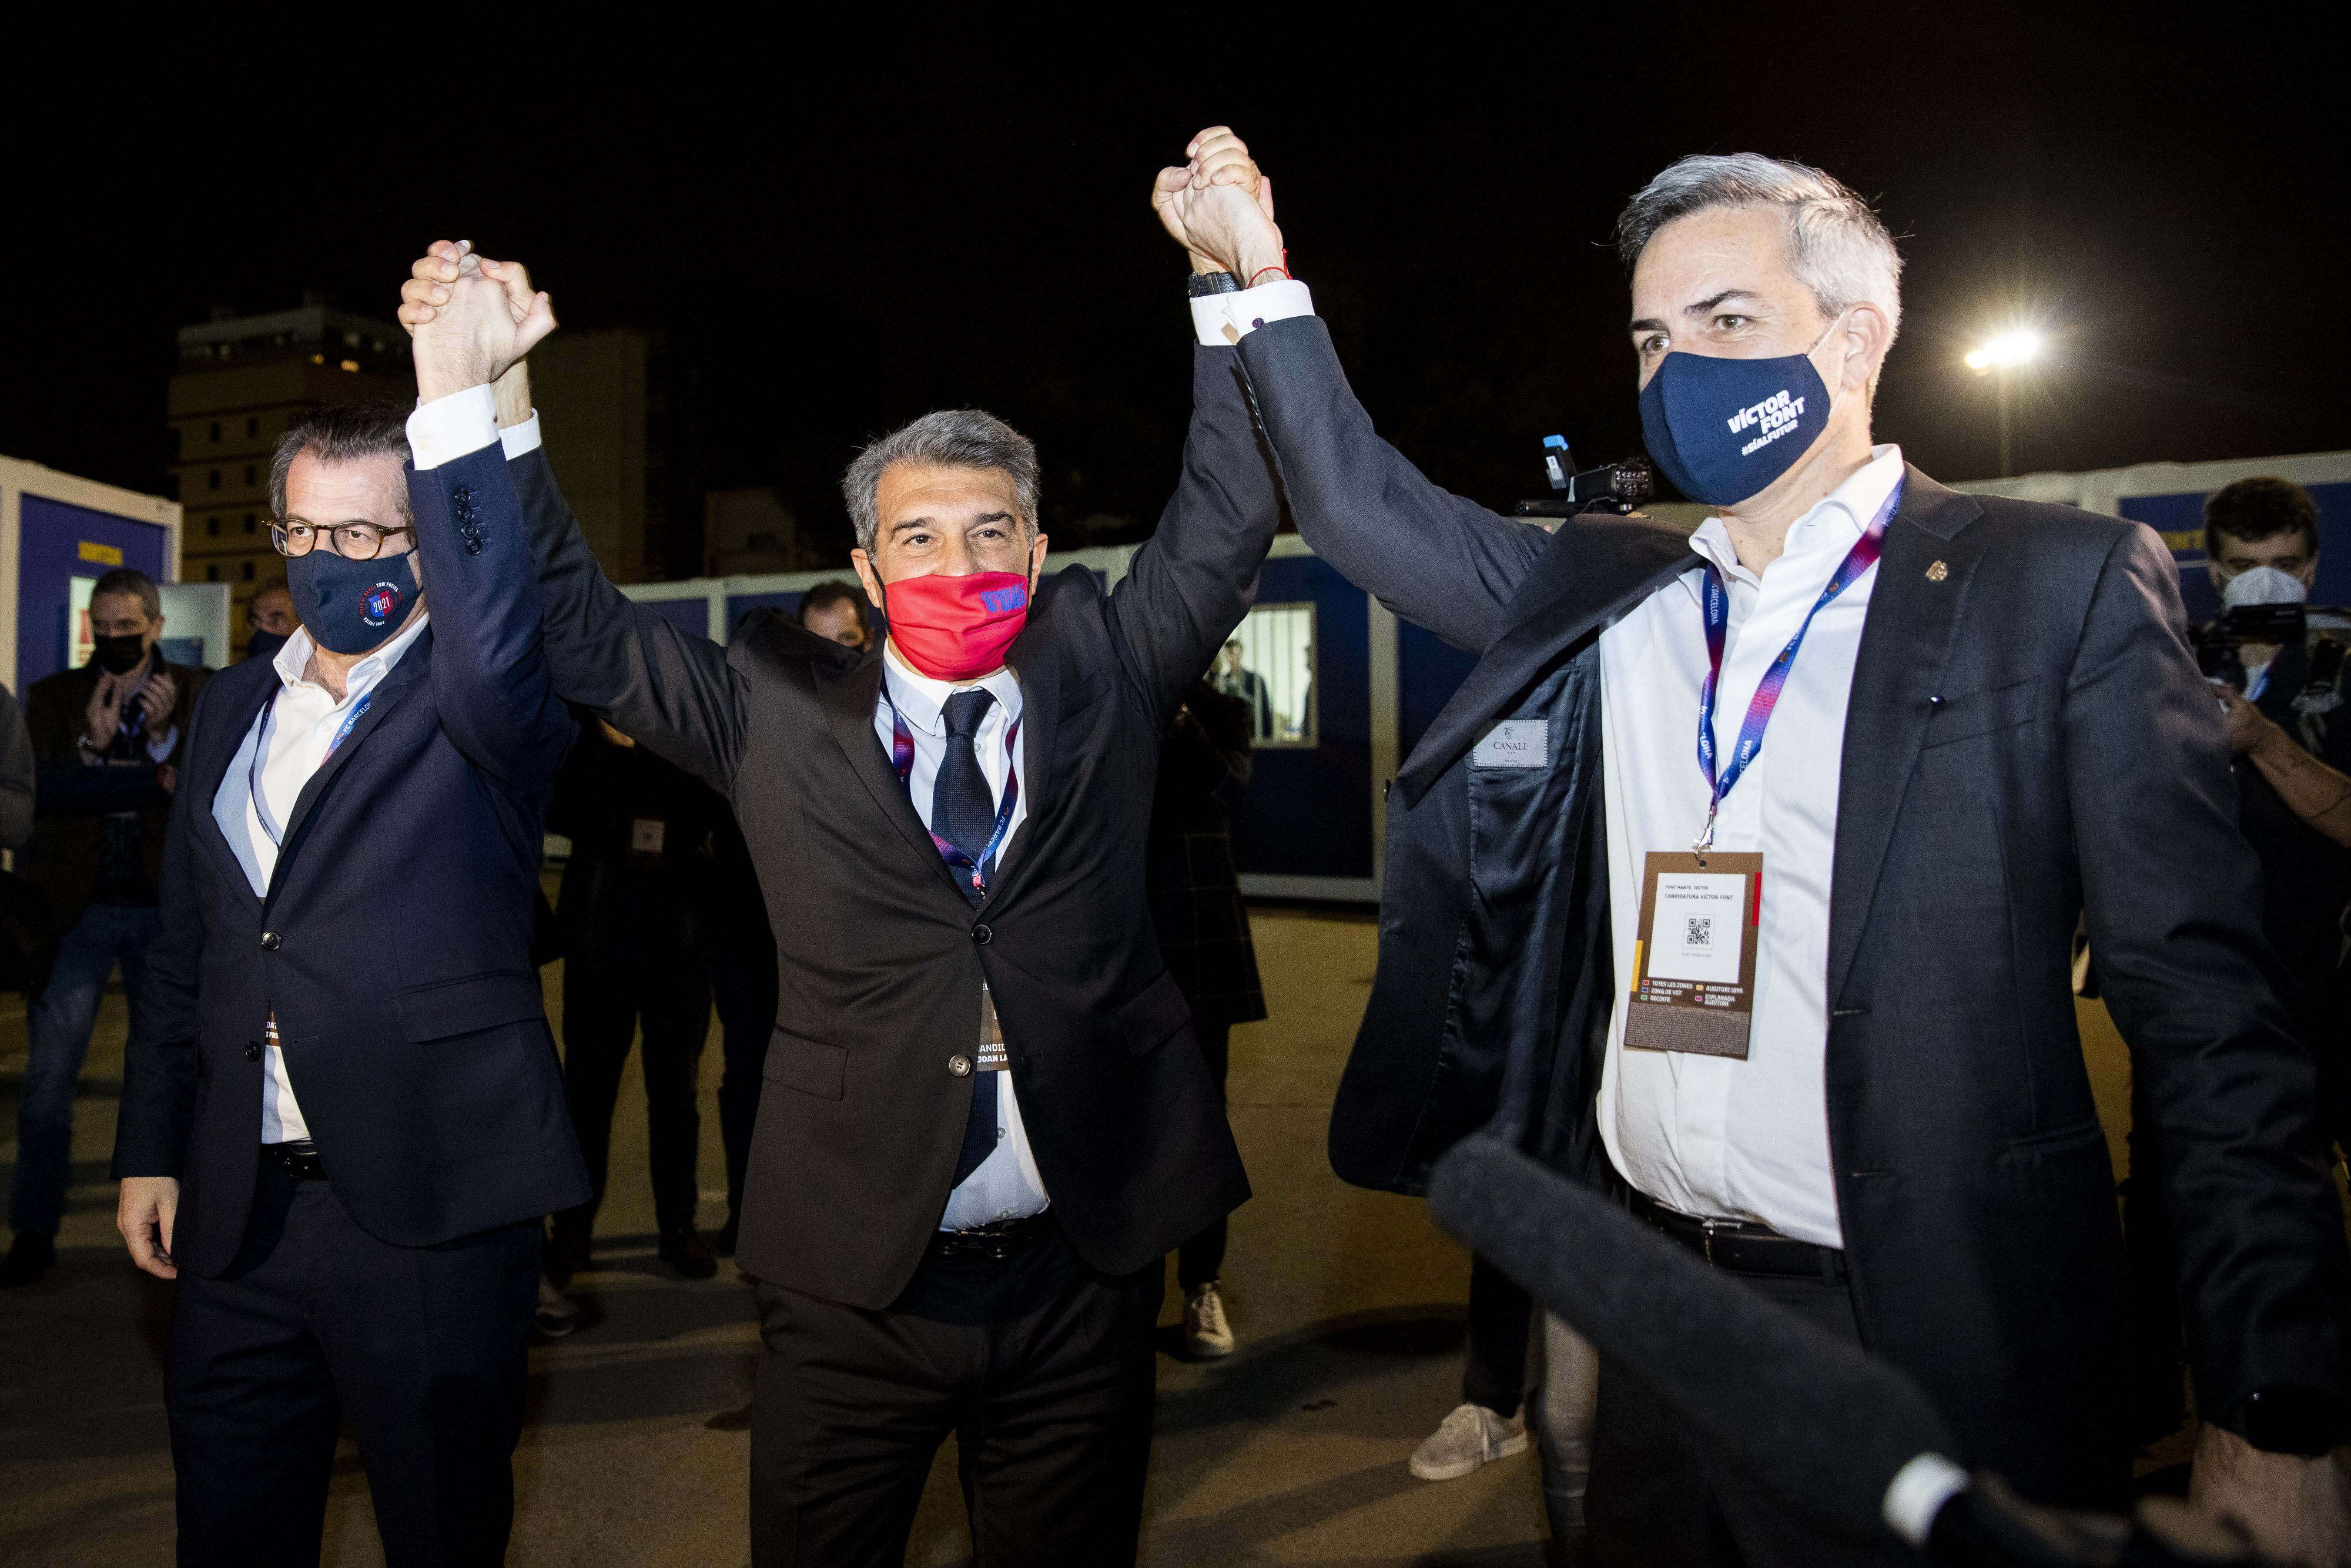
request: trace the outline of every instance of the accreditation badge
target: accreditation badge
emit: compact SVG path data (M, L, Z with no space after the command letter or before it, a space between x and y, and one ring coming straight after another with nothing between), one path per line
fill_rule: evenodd
M1008 1070L1008 1054L990 990L983 981L981 1030L978 1051L975 1061L976 1070L981 1071L1001 1071Z
M1742 1060L1748 1058L1760 921L1761 854L1708 852L1650 852L1646 859L1624 1044L1625 1049L1692 1053Z

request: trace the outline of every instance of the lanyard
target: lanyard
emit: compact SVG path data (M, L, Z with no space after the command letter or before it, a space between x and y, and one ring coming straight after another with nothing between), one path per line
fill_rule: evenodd
M261 784L261 775L267 754L276 700L283 686L273 692L265 710L248 771L248 787L256 819L274 845L283 848L282 831L271 814ZM317 767L323 768L367 710L372 699L372 691L361 695L334 734Z
M1717 692L1725 654L1729 594L1714 562L1705 562L1704 620L1710 668L1701 688L1698 739L1698 762L1712 792L1705 831L1693 847L1698 850L1711 849L1719 807L1761 749L1765 732L1801 646L1817 612L1875 565L1882 553L1884 536L1903 495L1906 481L1898 477L1889 495L1827 582L1792 638L1763 675L1750 704L1728 764L1718 772L1715 755L1714 719Z
M1006 742L1008 760L1007 779L994 827L977 865L964 852L933 830L929 833L935 846L952 869L968 873L970 885L976 894L985 894L985 868L992 863L1007 835L1017 802L1019 787L1017 769L1012 764L1020 721L1017 716L1008 725ZM892 750L893 762L903 785L911 789L910 779L915 755L911 730L889 692L886 677L883 684L883 694L891 709L893 726Z

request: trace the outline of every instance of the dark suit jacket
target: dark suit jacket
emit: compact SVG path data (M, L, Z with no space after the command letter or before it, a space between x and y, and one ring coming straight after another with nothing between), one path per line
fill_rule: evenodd
M1063 1232L1088 1264L1113 1274L1144 1268L1246 1198L1249 1186L1178 988L1162 966L1144 900L1144 842L1161 733L1184 694L1246 610L1278 518L1273 486L1227 350L1198 349L1184 477L1155 535L1107 597L1092 572L1075 567L1044 581L1008 661L1021 683L1024 819L983 905L975 912L948 873L873 728L883 665L772 615L721 648L623 597L602 578L538 454L517 460L542 557L549 652L559 689L730 798L754 859L777 942L781 1001L751 1154L737 1258L754 1277L868 1309L884 1308L912 1278L947 1201L972 1091L947 1065L977 1044L983 977L1001 1019L1029 1138Z
M1251 772L1252 712L1246 698L1225 695L1200 679L1184 697L1187 713L1172 726L1162 746L1147 849L1146 884L1161 956L1199 1021L1227 1025L1267 1017L1245 904L1239 890L1230 836L1231 817L1243 801Z
M72 927L88 905L104 850L109 804L94 809L58 791L46 790L30 846L19 856L18 870L47 894L59 931ZM58 672L37 681L28 689L26 719L36 758L45 772L82 766L77 743L85 731L86 710L100 673L95 660L78 668ZM169 724L177 727L180 743L168 760L176 767L185 762L193 711L211 673L204 669L161 662L159 653L153 655L175 682L175 699ZM148 792L152 803L139 809L139 832L150 884L158 886L170 808L164 796Z
M162 919L127 1054L113 1175L178 1176L183 1184L173 1250L180 1266L211 1277L231 1263L246 1227L258 1158L264 1023L274 1009L293 1085L339 1199L367 1231L393 1245L425 1246L573 1206L589 1196L529 953L547 794L574 726L553 694L538 641L539 600L503 452L496 445L409 479L432 624L377 686L366 714L298 796L266 896L256 897L212 812L226 768L279 679L269 661L249 660L218 674L199 705L173 808L162 882ZM459 536L452 509L475 513L476 555Z
M2114 1178L2082 1057L2068 977L2069 937L2085 905L2106 998L2162 1128L2200 1404L2225 1420L2254 1389L2291 1384L2351 1396L2344 1341L2351 1272L2314 1112L2312 1070L2277 999L2282 971L2260 935L2258 871L2240 832L2220 715L2189 651L2172 561L2145 527L2066 508L1954 493L1914 470L1886 540L1848 707L1830 915L1825 1087L1834 1179L1864 1341L1928 1388L1978 1463L2046 1500L2111 1501L2128 1481L2117 1360L2126 1336ZM1351 1181L1410 1192L1446 1142L1499 1111L1553 1158L1598 1182L1610 1179L1591 1111L1613 993L1595 642L1608 620L1694 563L1679 531L1639 520L1574 518L1551 537L1437 490L1372 433L1318 320L1299 319L1248 335L1238 348L1301 532L1332 564L1405 616L1484 656L1394 781L1376 986L1332 1120L1332 1161ZM1474 769L1467 754L1492 722L1518 716L1552 718L1549 769Z

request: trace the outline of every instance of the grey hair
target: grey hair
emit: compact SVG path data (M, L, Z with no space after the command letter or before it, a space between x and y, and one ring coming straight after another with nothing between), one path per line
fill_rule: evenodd
M405 425L411 410L394 402L381 401L318 408L293 423L281 439L273 460L269 481L269 499L273 517L281 522L287 519L288 475L295 459L305 450L312 451L322 463L336 465L388 455L405 461L412 455ZM397 507L403 519L413 522L405 480L392 485Z
M892 464L902 461L934 466L987 469L1003 472L1013 480L1022 527L1033 534L1038 523L1039 470L1034 444L998 418L980 410L960 409L931 413L867 444L843 473L842 486L859 547L870 554L874 550L879 528L878 487L883 474Z
M1625 207L1614 226L1617 248L1630 268L1659 229L1677 218L1716 208L1773 207L1783 209L1788 222L1792 267L1797 277L1811 290L1823 314L1833 318L1857 302L1878 305L1897 331L1901 314L1899 279L1903 263L1892 235L1864 199L1834 177L1813 166L1750 152L1684 157L1654 177Z

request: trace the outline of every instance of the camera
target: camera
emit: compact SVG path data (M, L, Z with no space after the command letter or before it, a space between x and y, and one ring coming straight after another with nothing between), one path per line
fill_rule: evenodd
M2299 644L2304 641L2307 623L2305 607L2301 601L2237 606L2215 618L2195 632L2195 646L2200 671L2208 680L2242 690L2248 679L2240 651L2245 643L2278 645Z
M1570 447L1562 434L1545 436L1542 457L1552 497L1519 502L1516 515L1521 517L1559 518L1588 513L1629 514L1656 493L1654 472L1646 458L1638 457L1578 471Z

